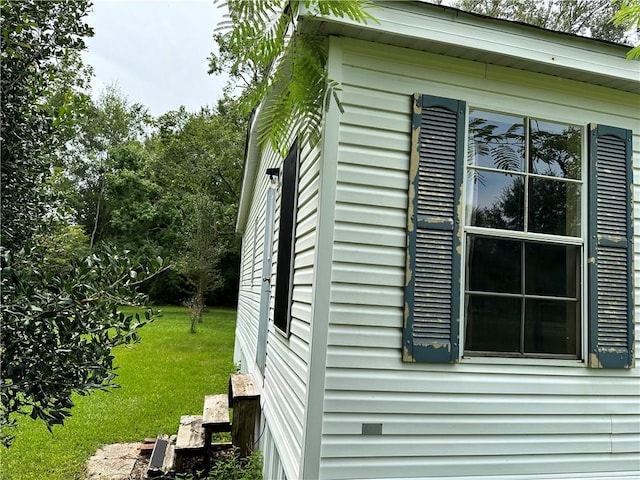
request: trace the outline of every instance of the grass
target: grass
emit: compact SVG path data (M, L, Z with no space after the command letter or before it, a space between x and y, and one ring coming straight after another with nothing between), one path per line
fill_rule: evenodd
M72 415L63 426L55 426L51 435L42 423L26 417L20 419L14 443L8 450L0 446L0 478L8 480L71 480L84 478L86 460L102 445L121 442L137 442L160 433L176 434L181 414L201 414L204 395L214 393L227 393L229 375L234 369L232 358L236 312L230 309L212 309L205 313L203 323L198 324L196 334L189 334L190 320L188 310L182 307L162 307L163 316L140 330L141 343L115 350L119 388L104 392L97 392L85 397L76 397Z

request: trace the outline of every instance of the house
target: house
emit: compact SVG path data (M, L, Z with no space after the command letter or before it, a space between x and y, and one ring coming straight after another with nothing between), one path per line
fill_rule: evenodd
M640 63L624 60L627 47L471 14L421 2L377 2L376 22L363 25L344 19L301 14L297 28L328 38L328 76L341 83L342 113L334 102L328 109L320 143L315 148L292 140L288 156L257 148L251 131L237 227L243 238L235 358L243 373L253 374L260 390L261 420L255 437L265 459L265 479L604 479L640 479L640 372L633 332L640 276L640 220Z

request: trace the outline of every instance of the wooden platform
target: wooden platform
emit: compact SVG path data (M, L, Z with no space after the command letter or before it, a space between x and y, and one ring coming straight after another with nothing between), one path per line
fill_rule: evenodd
M229 405L233 407L236 400L242 400L240 401L260 399L258 389L254 382L254 377L250 374L233 374L230 376L229 387Z
M231 432L231 421L229 415L229 408L228 395L222 394L216 395L207 395L204 400L203 419L202 423L204 428L213 432Z
M240 456L245 457L249 455L253 452L255 445L255 432L259 409L259 392L257 387L254 382L254 377L250 374L235 374L230 376L229 389L229 402L233 409L233 418L231 432L233 445L238 447Z
M205 432L202 424L203 420L203 416L189 415L185 415L180 417L180 423L175 448L176 452L182 452L186 450L195 450L204 449L205 443Z

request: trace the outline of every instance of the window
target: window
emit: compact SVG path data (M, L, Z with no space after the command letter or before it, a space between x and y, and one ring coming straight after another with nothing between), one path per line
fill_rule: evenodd
M464 352L483 355L542 356L565 356L576 359L580 354L581 341L582 229L581 201L583 188L583 127L474 109L470 109L468 119L466 189L466 248L464 314L465 336Z
M458 362L462 355L580 359L593 368L628 368L633 365L633 267L631 131L599 125L577 125L467 107L464 101L416 94L414 105L407 233L407 276L405 292L405 323L403 331L403 360L411 362ZM586 351L582 350L584 336L588 338Z
M289 334L292 298L294 253L298 186L299 154L296 140L284 161L283 167L279 225L278 244L274 314L274 323L284 334Z

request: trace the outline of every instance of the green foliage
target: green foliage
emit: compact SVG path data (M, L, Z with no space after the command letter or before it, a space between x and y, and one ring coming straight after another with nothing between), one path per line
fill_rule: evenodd
M191 294L191 288L184 276L174 268L169 268L141 286L141 290L148 294L150 301L155 304L178 305L183 305Z
M139 442L146 437L153 437L160 433L171 434L177 432L180 415L201 412L204 395L227 391L229 376L233 369L233 347L236 312L231 309L209 309L205 314L205 321L200 327L201 334L196 336L188 334L189 314L184 307L162 306L162 315L138 332L142 338L140 343L115 348L112 352L121 388L98 391L88 396L74 396L72 413L63 426L53 426L53 433L49 433L42 422L34 422L27 417L19 418L15 442L8 450L0 446L0 476L5 480L65 480L85 478L85 462L101 445L125 442ZM125 308L124 315L134 315L136 310Z
M239 457L237 449L233 449L231 452L226 452L217 458L206 480L263 480L262 472L263 466L262 455L260 451L254 452L245 459Z
M195 334L195 325L202 320L206 293L219 287L224 283L224 278L218 274L217 265L225 247L225 241L220 233L221 228L228 227L235 217L235 208L231 205L226 205L207 196L201 194L188 196L184 203L188 210L184 227L186 247L179 260L178 267L189 279L196 289L196 293L190 304L192 315L191 331Z
M149 170L152 181L165 190L179 196L185 193L209 193L225 204L237 202L239 195L247 120L246 116L236 99L225 96L218 103L215 109L205 108L196 113L187 112L184 108L164 114L156 122L157 131L152 134L148 143L152 153Z
M2 66L0 81L2 104L0 111L1 164L0 172L2 215L2 245L6 248L21 248L37 228L43 216L50 214L42 181L49 175L50 164L73 132L74 112L87 97L80 92L88 82L87 72L80 63L79 52L84 49L84 37L92 35L92 30L82 20L88 9L88 0L76 0L61 2L40 2L33 0L4 0L1 4L0 62Z
M102 255L94 254L84 258L72 256L69 265L62 269L49 256L60 258L59 253L53 249L35 245L15 252L0 247L1 259L2 321L2 357L0 391L2 402L0 409L0 423L3 440L9 443L11 436L6 427L14 424L16 415L27 415L44 421L48 427L63 423L73 405L72 394L77 393L84 395L94 390L114 386L113 361L112 348L138 341L137 330L153 317L150 310L142 320L139 315L125 315L118 309L123 305L142 305L146 299L135 291L135 286L157 270L161 266L141 267L137 262L106 247Z
M493 17L522 22L548 29L581 35L611 41L622 41L625 35L624 29L610 24L609 19L617 8L611 0L550 0L546 1L532 0L459 0L453 5L460 9Z
M111 86L104 91L96 102L91 102L79 126L79 135L72 154L65 163L62 178L72 181L56 185L74 212L75 221L83 227L94 247L104 241L144 256L161 256L173 265L175 271L167 272L143 285L154 300L179 302L196 291L196 298L202 299L214 294L228 304L234 303L237 286L237 262L230 270L226 267L239 256L239 244L233 232L240 186L246 126L246 118L235 100L229 97L222 98L215 109L203 108L199 113L190 113L183 108L165 114L152 122L141 105L130 103L116 87Z
M83 21L89 6L88 1L45 2L23 1L2 1L1 74L2 106L0 123L2 202L2 241L0 253L2 311L1 324L0 436L5 443L10 443L16 418L23 414L42 420L49 427L62 423L70 414L73 393L85 394L114 384L112 347L137 341L137 328L149 321L123 314L117 309L122 305L143 303L144 299L134 289L143 279L153 274L161 266L142 267L131 258L108 248L93 254L89 252L85 234L69 220L62 160L72 155L79 120L88 106L88 97L82 90L87 87L88 72L81 62L80 53L84 46L84 38L93 32Z
M321 122L329 101L336 96L337 83L329 78L326 73L327 50L324 37L298 33L295 29L300 2L291 2L284 0L272 0L257 2L250 0L228 0L229 19L222 26L224 32L214 35L220 52L210 56L210 72L228 71L232 77L241 82L244 90L242 99L247 112L265 102L258 133L260 145L269 145L276 150L284 153L289 146L285 141L292 132L303 141L309 141L314 144L319 140ZM347 17L356 22L364 23L376 20L369 11L370 2L366 0L305 0L304 7L323 15Z
M259 451L254 452L246 458L241 458L236 447L229 451L224 451L214 456L210 472L206 477L206 480L263 480L263 462L262 453ZM194 480L202 477L195 477L189 474L178 474L177 478L180 480Z
M188 279L194 291L193 297L189 303L194 312L192 331L200 320L208 294L231 290L231 298L235 298L237 287L237 261L239 257L239 242L235 232L235 223L241 179L246 127L246 117L235 99L225 96L214 109L203 109L197 113L190 113L183 109L167 113L157 120L157 130L147 143L150 154L147 172L148 178L162 192L158 200L159 209L174 218L166 230L173 240L167 253L173 260L175 268Z
M74 259L86 257L90 255L89 240L83 229L77 225L73 225L61 224L56 227L47 231L45 235L38 239L38 243L42 246L47 263L46 268L50 269L52 273L67 272L71 269Z
M143 105L129 102L116 86L111 85L104 90L96 101L90 101L76 124L78 131L71 150L64 160L63 165L66 175L72 181L67 186L66 197L75 211L75 221L82 225L90 237L91 247L105 240L140 253L157 254L155 250L147 248L149 232L153 232L160 214L153 203L157 196L157 187L144 179L141 174L147 162L147 153L142 143L145 132L151 121Z
M640 27L640 0L623 0L618 11L611 19L612 22L615 26L629 28L635 35L637 44L637 38ZM627 55L627 59L640 59L640 45L637 45L629 51Z

